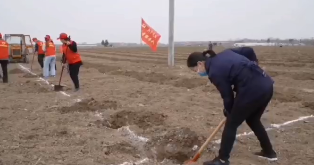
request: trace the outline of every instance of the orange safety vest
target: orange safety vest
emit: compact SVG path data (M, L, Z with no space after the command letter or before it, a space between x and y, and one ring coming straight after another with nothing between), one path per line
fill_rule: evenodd
M2 40L0 40L0 60L8 60L9 58L9 45L6 41Z
M45 54L44 50L43 49L43 42L41 41L37 41L38 48L38 52L37 50L38 54Z
M50 41L49 41L47 42L46 43L46 51L45 56L49 56L56 55L56 48L54 43Z
M65 55L66 59L68 62L68 64L72 64L82 61L81 58L80 54L76 52L73 52L69 47L68 49L68 45L64 44L63 46L62 44L62 51Z

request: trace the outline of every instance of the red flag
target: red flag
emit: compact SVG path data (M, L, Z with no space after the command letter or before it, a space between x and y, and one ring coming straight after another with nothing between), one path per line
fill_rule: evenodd
M142 41L146 43L153 51L157 51L157 49L158 43L161 37L161 35L148 25L143 19L142 17L141 33L141 37Z

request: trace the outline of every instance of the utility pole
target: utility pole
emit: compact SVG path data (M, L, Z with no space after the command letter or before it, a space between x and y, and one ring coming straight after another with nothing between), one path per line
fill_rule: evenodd
M168 35L169 33L168 44L168 65L170 66L174 66L175 61L174 60L174 17L175 1L173 0L169 0L169 30Z

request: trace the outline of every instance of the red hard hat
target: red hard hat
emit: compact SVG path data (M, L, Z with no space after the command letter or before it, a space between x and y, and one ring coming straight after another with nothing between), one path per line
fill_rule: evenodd
M37 38L33 38L32 41L34 42L38 40Z
M61 33L59 36L59 38L57 38L58 40L61 39L68 39L68 35L65 33Z

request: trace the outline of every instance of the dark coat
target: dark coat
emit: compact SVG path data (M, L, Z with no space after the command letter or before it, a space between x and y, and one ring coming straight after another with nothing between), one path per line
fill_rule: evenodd
M235 103L238 105L243 105L258 101L262 95L265 95L265 92L272 92L273 84L273 80L257 65L249 59L230 50L226 50L213 57L209 57L206 61L206 70L208 74L208 77L210 80L216 87L220 93L224 104L224 108L230 113ZM237 89L236 94L236 98L234 98L234 94L232 88L232 84Z
M233 48L229 49L236 53L244 56L250 60L250 61L254 61L254 62L258 63L258 60L254 50L252 49L254 48L248 47L240 47L236 48Z

